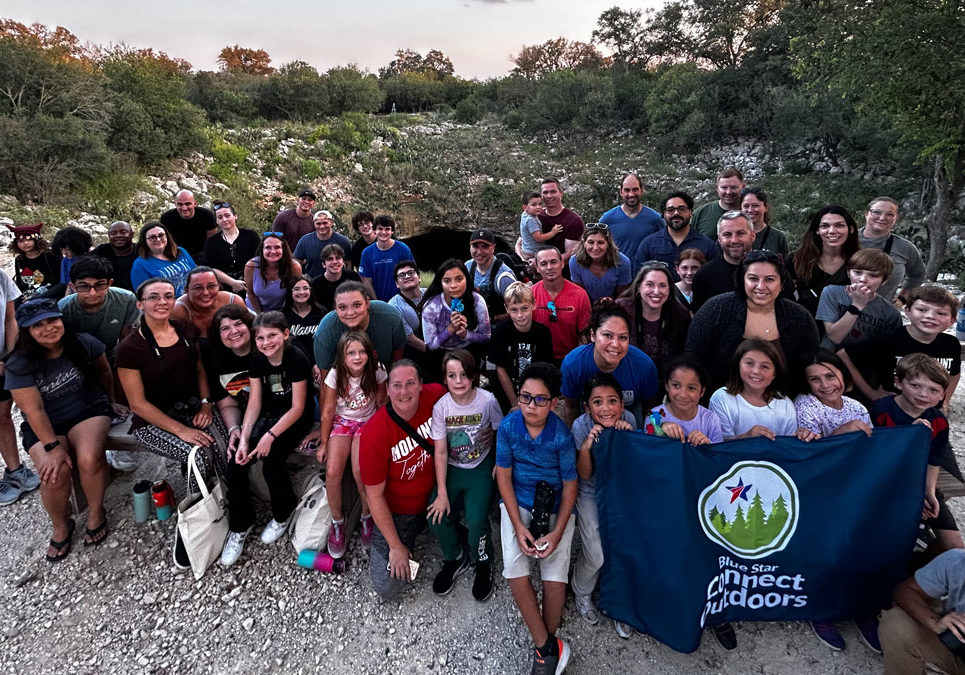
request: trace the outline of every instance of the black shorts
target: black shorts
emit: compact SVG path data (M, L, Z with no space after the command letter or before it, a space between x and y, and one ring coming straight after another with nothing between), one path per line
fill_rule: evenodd
M949 508L941 491L937 491L936 495L939 502L939 512L936 517L927 519L922 522L934 530L957 530L958 528L954 517Z
M77 415L68 421L52 424L54 432L57 436L66 436L71 429L78 424L93 417L104 416L109 419L113 417L113 410L105 397L94 402ZM27 421L24 421L21 426L21 432L24 450L29 452L30 448L40 441Z

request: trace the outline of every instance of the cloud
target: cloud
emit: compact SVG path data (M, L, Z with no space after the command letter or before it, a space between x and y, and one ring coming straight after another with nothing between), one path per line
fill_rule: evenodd
M486 4L507 4L511 2L531 2L534 0L472 0L475 2L480 2Z

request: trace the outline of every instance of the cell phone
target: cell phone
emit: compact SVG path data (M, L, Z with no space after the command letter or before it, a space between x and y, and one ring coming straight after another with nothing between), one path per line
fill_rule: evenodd
M420 565L415 560L409 559L410 581L415 581ZM388 562L386 567L387 571L391 571L391 564Z
M950 651L959 656L965 655L965 646L955 635L950 629L947 629L939 634L939 638L942 642Z

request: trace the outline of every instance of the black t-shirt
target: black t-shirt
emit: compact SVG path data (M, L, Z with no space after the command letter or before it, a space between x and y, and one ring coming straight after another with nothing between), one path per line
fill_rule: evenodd
M367 242L364 237L360 236L353 244L351 252L351 259L352 265L356 271L359 269L361 261L361 256L364 249L373 242Z
M250 391L248 367L251 357L251 353L242 356L238 356L228 349L221 347L216 347L209 342L202 350L202 358L205 368L209 384L209 398L214 401L218 401L230 396L237 401L243 412L247 404Z
M14 282L23 295L22 301L29 299L34 293L43 287L47 286L51 287L58 286L60 282L60 275L61 257L49 251L45 251L35 258L29 258L23 254L16 256Z
M159 347L161 359L137 329L118 344L115 358L117 367L140 371L145 396L146 400L170 416L182 417L192 415L200 406L200 394L197 377L199 356L195 341L186 337L192 335L190 327L180 322L172 322L178 330L179 340L169 347ZM135 415L132 427L136 429L148 424Z
M246 263L255 257L260 241L260 237L254 230L239 228L239 235L230 245L221 233L208 238L204 244L203 264L223 272L233 279L242 280Z
M361 278L357 272L343 269L342 275L338 281L332 282L328 281L323 274L313 279L312 284L313 295L316 301L325 308L334 308L334 296L336 288L345 281L361 281Z
M961 347L959 342L954 336L944 333L940 334L930 343L918 342L908 332L906 325L897 331L881 334L857 345L852 345L846 348L846 353L872 388L880 387L892 392L897 392L894 382L896 366L903 356L914 353L922 353L935 358L953 377L961 372Z
M328 312L325 307L320 311L311 311L304 318L292 310L286 310L284 313L290 328L290 335L294 339L293 343L302 348L305 354L313 362L314 354L313 342L315 333L323 317Z
M311 380L311 364L300 348L290 345L285 348L281 364L274 367L261 352L254 352L249 363L249 375L251 379L259 378L262 387L261 417L279 418L292 408L292 383ZM315 406L309 406L313 388L309 385L306 389L306 398L302 419L313 417Z
M494 365L505 369L513 382L514 388L518 393L520 384L519 377L526 366L534 362L545 362L552 363L554 359L551 334L546 325L534 321L528 333L520 333L511 319L506 319L493 326L487 358Z
M701 266L694 278L693 287L693 299L691 303L691 310L695 313L709 298L735 290L735 281L734 276L738 266L731 264L721 257L708 262Z
M196 207L193 217L187 220L183 219L176 209L171 209L163 213L160 218L160 222L168 229L178 246L183 247L197 262L204 248L207 237L207 233L217 228L213 212L203 207Z
M132 250L128 255L117 255L109 242L98 246L93 249L92 254L93 255L107 259L111 264L113 269L113 286L133 291L130 274L133 263L137 256L136 250Z

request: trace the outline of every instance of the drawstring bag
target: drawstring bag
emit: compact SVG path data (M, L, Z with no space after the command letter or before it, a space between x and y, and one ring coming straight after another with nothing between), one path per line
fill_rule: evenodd
M326 549L331 523L331 514L324 482L324 470L320 469L313 472L305 487L303 494L296 509L290 525L290 540L297 554L305 550L321 551Z

